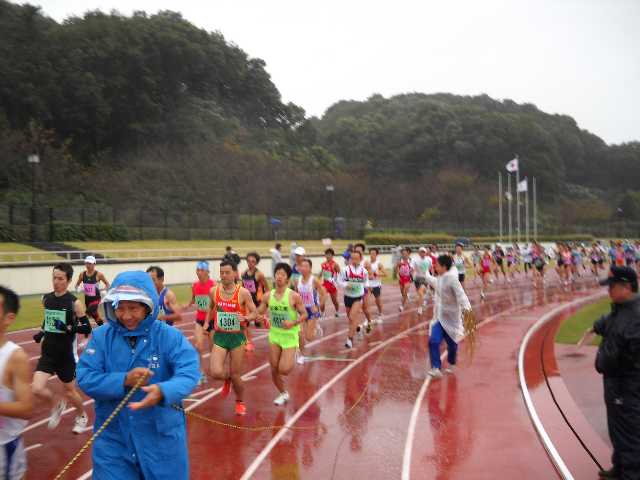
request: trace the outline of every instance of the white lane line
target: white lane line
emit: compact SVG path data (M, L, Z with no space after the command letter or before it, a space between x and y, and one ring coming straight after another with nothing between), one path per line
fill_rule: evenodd
M31 445L27 447L24 449L25 451L26 452L39 448L43 446L43 444L39 443L37 444Z
M414 405L410 419L403 456L402 473L401 480L409 480L411 471L411 464L414 438L415 436L415 431L419 413L425 395L432 378L431 376L427 376L419 392ZM484 320L478 324L478 328L491 322L500 315L507 314L517 309L519 307L515 307L493 315ZM441 356L442 361L446 356L446 350ZM422 332L415 333L419 336Z
M312 396L305 403L285 424L283 428L279 429L269 442L263 449L247 469L240 480L248 480L256 471L267 456L283 436L288 433L288 429L305 413L308 408L312 405L330 388L356 366L387 345L404 337L410 332L426 326L428 322L424 321L400 333L393 336L377 346L363 354L338 373L327 382Z
M603 296L602 292L593 295L575 300L567 304L561 305L553 309L541 317L527 332L520 346L518 354L518 373L520 386L525 404L533 424L543 444L555 466L558 471L564 480L573 480L573 476L557 450L550 437L545 429L533 403L526 381L524 369L524 357L527 346L533 334L560 312L573 306L583 303L587 303Z

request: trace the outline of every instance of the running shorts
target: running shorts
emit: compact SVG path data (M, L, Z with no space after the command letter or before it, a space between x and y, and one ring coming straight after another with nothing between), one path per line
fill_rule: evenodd
M407 277L401 276L399 278L399 282L400 286L403 286L409 283L411 283L411 277Z
M196 320L196 323L202 327L204 327L205 320ZM213 329L213 322L210 322L208 327L207 332L211 332Z
M87 315L96 320L99 318L98 308L100 304L101 300L97 299L88 303L86 303L86 311Z
M336 286L332 282L324 281L323 284L323 286L329 295L335 295L337 292L337 290Z
M344 304L346 308L350 308L357 302L358 302L362 301L363 297L352 297L344 296Z
M2 476L1 478L9 480L19 480L23 478L26 472L27 468L26 454L22 437L20 436L9 442L0 446L0 472L2 472Z
M43 372L52 375L57 375L62 383L70 383L75 379L76 373L76 361L71 350L67 353L63 352L55 355L43 353L39 359L35 370Z
M425 285L426 287L426 279L422 277L416 277L414 280L414 285L417 290L419 290L422 285Z
M237 348L246 344L246 338L244 333L240 332L214 332L213 343L219 347L225 349L229 351L235 350Z
M381 286L376 286L378 287L371 287L371 291L373 295L375 298L379 298L381 294Z
M290 330L272 328L269 330L268 339L270 344L276 345L283 349L298 348L299 344L299 329L295 328Z
M320 317L321 315L321 313L318 308L318 312L314 313L310 307L305 307L307 314L307 321L310 320L312 320Z
M465 274L460 274L459 272L458 277L460 283L464 283L465 279Z

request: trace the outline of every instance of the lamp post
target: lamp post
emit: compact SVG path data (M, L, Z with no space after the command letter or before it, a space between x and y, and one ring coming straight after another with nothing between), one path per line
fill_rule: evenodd
M35 228L36 220L35 216L36 198L36 170L37 166L40 162L39 154L35 153L27 156L28 163L32 165L32 177L31 194L30 225L30 238L31 242L35 242L36 232Z
M335 187L332 185L326 185L326 191L329 192L330 200L330 215L332 228L331 237L335 236L335 225L334 202L334 195Z

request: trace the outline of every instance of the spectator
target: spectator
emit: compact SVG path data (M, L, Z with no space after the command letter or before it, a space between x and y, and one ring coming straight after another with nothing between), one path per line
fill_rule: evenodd
M241 260L239 255L233 250L231 246L227 246L226 248L226 252L222 260L226 260L235 263L236 266L238 266Z
M282 259L282 255L281 250L282 246L281 243L276 243L274 248L272 250L271 248L272 262L271 268L272 272L272 278L275 278L275 266L283 261Z

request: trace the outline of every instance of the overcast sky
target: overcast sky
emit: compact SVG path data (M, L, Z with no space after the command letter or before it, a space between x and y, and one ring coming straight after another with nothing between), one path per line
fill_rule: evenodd
M468 95L485 93L495 98L535 103L543 111L572 115L581 127L590 130L611 144L640 139L640 0L544 0L528 1L486 0L450 1L440 0L394 1L326 0L322 1L288 0L181 0L30 0L42 6L45 13L59 21L70 15L80 15L90 9L117 10L126 15L138 9L153 13L162 9L179 10L187 20L208 31L218 31L253 57L261 57L284 99L300 105L311 115L321 115L333 103L342 99L364 100L375 92L387 96L405 92L447 92Z

